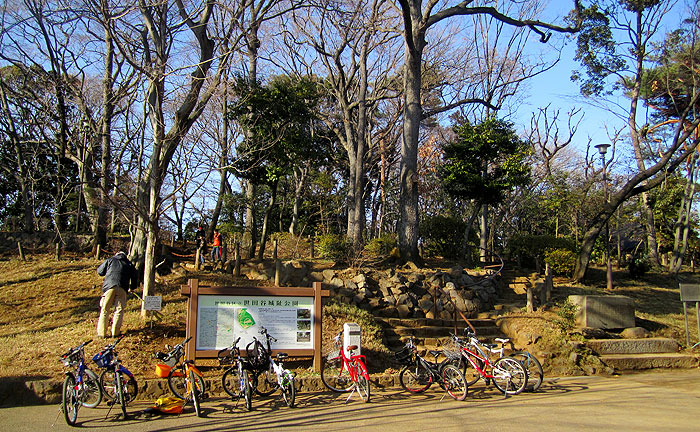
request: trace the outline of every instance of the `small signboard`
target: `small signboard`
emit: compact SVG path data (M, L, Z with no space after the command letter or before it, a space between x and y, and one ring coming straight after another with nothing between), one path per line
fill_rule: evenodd
M696 284L680 283L680 297L681 301L686 302L695 302L700 301L700 284Z
M160 311L162 307L162 296L145 296L144 299L144 309L150 311Z

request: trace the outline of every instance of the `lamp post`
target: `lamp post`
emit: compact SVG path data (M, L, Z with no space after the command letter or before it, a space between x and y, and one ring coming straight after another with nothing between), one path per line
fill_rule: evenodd
M610 256L609 227L609 216L605 223L605 238L606 254L605 258L606 262L606 270L607 290L613 290L612 268ZM609 196L607 176L607 164L605 154L606 156L607 151L611 144L603 143L605 144L599 144L595 146L599 152L602 161L603 169L604 195L606 205L609 203Z

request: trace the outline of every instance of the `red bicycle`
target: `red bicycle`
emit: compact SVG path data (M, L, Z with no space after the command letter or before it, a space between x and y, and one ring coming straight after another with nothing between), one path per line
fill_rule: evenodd
M501 357L504 348L497 349L497 344L482 344L473 333L469 332L467 336L468 340L464 340L451 333L451 337L461 357L458 366L462 370L468 385L472 385L480 378L484 379L487 385L491 382L506 396L521 393L527 384L528 374L521 362L511 357ZM493 363L486 352L499 354L499 358Z
M329 389L335 392L351 392L346 401L346 404L350 399L356 390L364 402L369 402L370 398L370 385L369 376L366 366L366 357L363 355L353 355L353 351L358 349L358 345L351 345L347 347L348 355L346 355L341 343L342 331L334 338L334 346L330 353L324 356L322 360L321 377L323 384Z

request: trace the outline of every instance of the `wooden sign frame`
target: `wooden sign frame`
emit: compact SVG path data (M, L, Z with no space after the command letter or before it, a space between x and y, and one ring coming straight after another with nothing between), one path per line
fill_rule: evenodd
M330 296L329 290L323 290L321 282L314 282L312 287L288 287L266 286L237 287L215 286L201 286L198 279L189 279L187 284L181 286L181 295L188 297L186 329L186 337L192 337L186 348L187 359L195 360L199 358L217 358L218 350L197 350L197 340L198 304L200 295L235 296L272 296L313 297L314 323L314 332L313 349L295 349L273 350L273 353L284 351L291 357L313 357L313 366L316 371L320 371L321 366L322 326L322 298Z

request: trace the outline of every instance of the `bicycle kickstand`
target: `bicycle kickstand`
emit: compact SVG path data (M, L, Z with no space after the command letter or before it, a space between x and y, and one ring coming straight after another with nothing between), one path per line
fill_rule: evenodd
M352 390L345 402L347 404L350 400L352 396L355 392L357 389L357 385L354 385ZM358 393L359 395L359 390Z
M58 413L54 421L51 426L53 428L60 415L63 411L63 407L61 404L58 409Z

